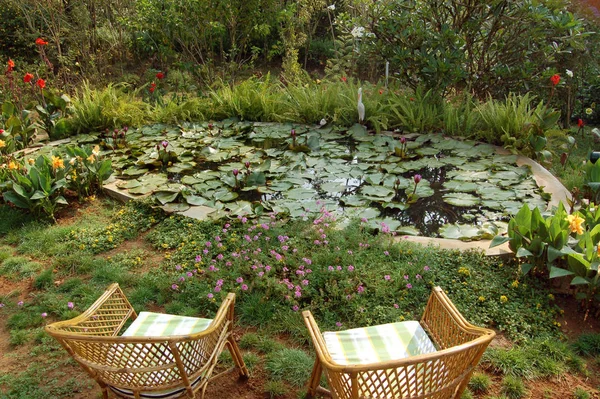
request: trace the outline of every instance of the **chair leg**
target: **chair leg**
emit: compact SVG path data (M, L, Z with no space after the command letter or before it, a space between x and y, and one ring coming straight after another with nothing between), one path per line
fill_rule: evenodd
M249 378L249 373L245 364L243 357L239 348L233 337L229 335L227 342L228 347L235 365L238 369L240 376L245 378Z
M313 398L316 394L319 387L322 373L322 368L321 363L318 357L315 360L315 361L309 382L308 387L308 391L306 397L308 399Z

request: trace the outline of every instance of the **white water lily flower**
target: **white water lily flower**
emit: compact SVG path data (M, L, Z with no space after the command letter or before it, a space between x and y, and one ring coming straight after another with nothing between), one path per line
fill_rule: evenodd
M571 70L567 69L566 70L566 75L571 78L573 77L573 72Z
M365 32L365 28L360 26L356 27L354 27L351 32L351 35L356 38L359 38L364 36Z
M327 9L333 11L335 10L335 4L332 4L328 6Z

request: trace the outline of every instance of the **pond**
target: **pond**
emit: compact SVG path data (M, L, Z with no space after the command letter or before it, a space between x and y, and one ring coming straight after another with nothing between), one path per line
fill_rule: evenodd
M74 140L80 144L101 144L106 155L111 157L116 174L122 181L119 186L136 195L152 194L170 211L181 211L192 205L203 205L218 209L221 215L257 215L273 212L288 214L292 217L306 217L324 212L332 213L341 221L359 218L372 228L387 229L404 234L472 240L492 237L506 228L506 220L525 203L546 210L548 196L537 186L528 167L516 165L516 155L498 155L494 146L470 141L452 140L438 134L414 135L410 137L371 134L362 126L356 125L349 129L296 126L289 124L260 124L226 121L221 123L200 123L177 126L155 125L128 131L124 139L114 141L112 136L92 135L80 136Z

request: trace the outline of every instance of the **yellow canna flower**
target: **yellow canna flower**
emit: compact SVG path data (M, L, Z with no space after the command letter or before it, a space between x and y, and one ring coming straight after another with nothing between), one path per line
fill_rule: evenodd
M569 228L571 232L574 232L580 235L584 233L582 225L584 221L585 220L578 215L568 215L566 219L569 223Z
M18 165L19 166L14 160L10 160L8 164L8 169L10 170L14 170L18 169Z
M51 160L53 169L65 168L64 167L64 162L60 157L52 156Z
M6 147L6 142L2 140L0 140L0 148L2 148Z

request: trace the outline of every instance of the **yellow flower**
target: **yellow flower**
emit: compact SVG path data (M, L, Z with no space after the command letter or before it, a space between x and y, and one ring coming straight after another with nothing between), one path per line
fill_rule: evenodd
M2 140L0 140L0 148L2 148L6 147L6 142Z
M548 294L549 301L550 300L554 300L555 298L553 294Z
M28 164L30 165L34 165L35 162L33 158L29 158L28 160Z
M94 162L95 160L95 156L96 155L92 154L86 159L90 162Z
M92 154L96 156L98 156L100 151L100 149L99 145L96 145L92 151Z
M518 288L519 284L518 280L516 280L510 285L514 288Z
M600 258L600 245L598 245L597 248L597 254Z
M479 296L478 300L480 301L478 302L483 302L487 299L483 296Z
M18 169L18 165L14 160L10 160L8 164L8 169L10 170L14 170Z
M53 169L65 168L64 167L64 162L60 157L52 156L51 160Z
M580 235L584 233L582 226L584 219L582 218L578 215L568 215L566 219L569 223L569 228L571 232L575 232Z
M508 299L505 295L501 295L503 296L500 296L500 300L502 303L506 303L508 300Z
M460 267L458 270L458 273L466 276L470 276L470 270L468 268L464 267Z

